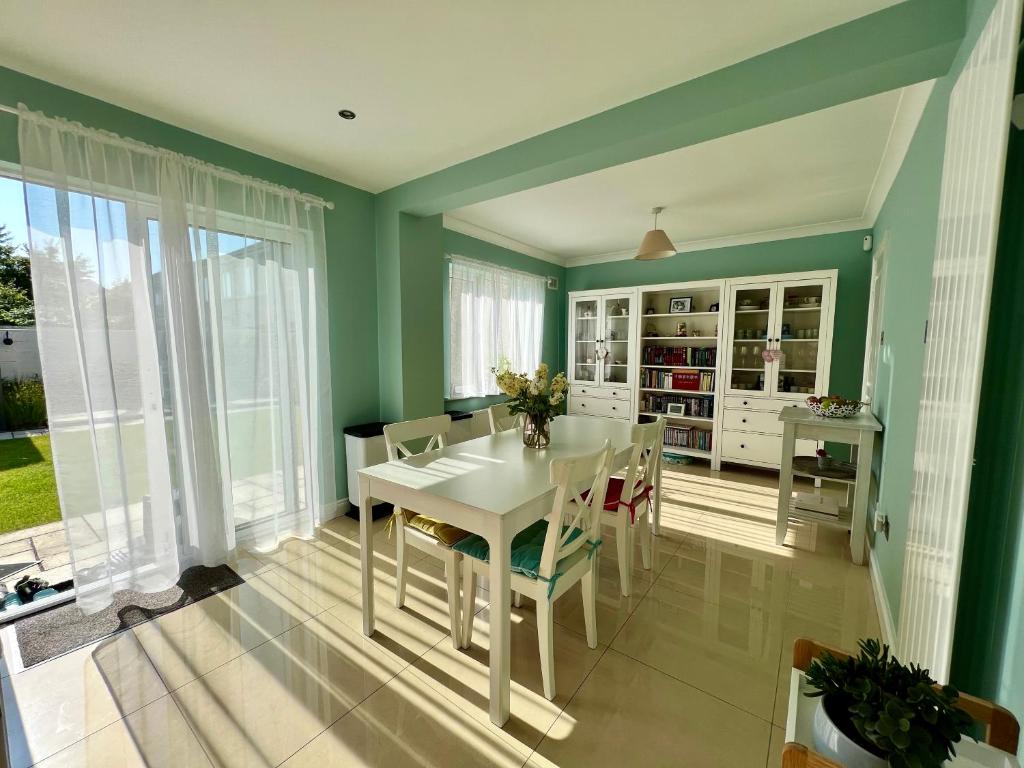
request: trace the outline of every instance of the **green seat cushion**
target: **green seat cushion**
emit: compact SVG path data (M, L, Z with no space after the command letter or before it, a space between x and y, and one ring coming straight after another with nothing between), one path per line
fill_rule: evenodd
M548 521L540 520L522 531L514 537L511 547L511 570L533 579L538 578L540 562L548 529ZM454 545L453 549L465 555L489 563L489 545L485 539L475 534L470 534ZM549 581L553 582L563 571L566 564L560 561L556 567L556 572ZM573 541L583 532L575 527L569 537L569 541Z
M451 547L470 536L469 532L439 520L418 514L408 513L406 524L435 539L446 546Z

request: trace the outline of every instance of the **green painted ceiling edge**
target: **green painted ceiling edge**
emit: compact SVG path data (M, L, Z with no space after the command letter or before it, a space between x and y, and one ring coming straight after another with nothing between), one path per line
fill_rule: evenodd
M392 188L376 196L380 408L383 419L413 418L439 412L443 407L443 369L436 351L444 342L439 313L435 324L431 314L440 303L442 286L423 281L443 255L414 240L440 241L440 220L415 227L407 217L437 217L448 210L691 145L945 75L953 61L965 32L968 0L907 0L897 5L601 113Z
M908 0L899 4L606 111L394 187L378 196L384 210L430 215L687 146L941 76L948 71L965 32L966 0Z

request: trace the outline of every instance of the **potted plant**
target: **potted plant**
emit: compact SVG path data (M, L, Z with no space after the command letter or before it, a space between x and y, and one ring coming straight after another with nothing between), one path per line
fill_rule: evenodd
M534 448L545 448L550 442L550 431L549 422L559 411L569 389L569 385L564 373L558 373L549 383L549 366L542 362L531 379L527 374L511 372L508 360L504 358L498 367L492 368L499 389L511 398L508 402L510 414L524 414L523 441L526 446Z
M890 655L889 648L872 639L859 641L860 653L842 662L827 652L813 662L805 678L814 691L805 695L820 698L814 718L814 740L816 750L845 766L868 768L890 766L894 768L927 768L938 766L955 755L954 745L972 724L972 719L956 705L959 693L950 686L937 686L927 670L915 665L905 666Z
M832 458L823 447L816 450L817 464L819 469L827 469L831 467L832 462Z

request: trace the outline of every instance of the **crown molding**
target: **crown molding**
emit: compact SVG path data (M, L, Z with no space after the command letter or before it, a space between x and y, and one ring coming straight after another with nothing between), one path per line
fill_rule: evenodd
M902 89L883 154L862 213L862 218L868 222L867 226L873 227L902 165L928 102L936 81L934 79L906 87Z
M566 266L566 259L561 256L527 244L493 231L451 216L445 213L442 218L443 227L452 231L490 243L522 254L537 259L552 263L562 267Z
M677 253L685 253L765 242L852 231L871 228L871 224L863 217L859 218L770 230L685 242L677 247ZM633 259L635 255L635 249L585 256L567 257L565 266L569 268L594 264Z

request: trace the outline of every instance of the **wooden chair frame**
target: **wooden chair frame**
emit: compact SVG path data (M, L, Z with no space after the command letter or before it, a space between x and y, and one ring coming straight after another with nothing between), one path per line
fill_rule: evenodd
M406 524L406 510L396 506L394 513L394 522L396 534L396 571L395 604L398 609L404 606L407 580L406 546L411 546L443 562L446 575L452 643L457 650L461 645L461 619L460 584L462 555L441 542ZM383 429L389 461L391 461L445 447L452 421L449 414L386 425ZM410 441L427 439L425 447L419 451L412 450L405 444Z
M614 527L616 531L616 544L621 594L628 597L631 593L632 583L633 550L637 532L640 537L643 569L650 570L653 545L653 530L649 516L649 505L632 510L630 506L636 485L651 483L660 470L663 449L665 422L664 416L652 422L633 425L631 433L633 448L624 477L624 481L617 509L613 511L602 508L601 515L602 523Z
M999 705L961 692L959 699L959 708L985 726L984 743L1016 756L1019 742L1019 725L1013 714ZM839 764L812 751L804 745L791 742L784 746L782 768L842 768ZM845 651L804 638L799 638L794 642L793 667L806 673L814 660L827 651L841 661L852 655Z
M521 413L513 415L509 411L509 405L504 403L492 405L488 407L488 416L491 435L512 429L517 429L522 426L523 416Z
M510 576L514 591L532 597L536 601L538 637L544 694L550 700L556 696L554 670L553 604L577 582L581 583L587 641L589 648L597 648L596 609L597 570L600 557L594 552L588 551L588 541L597 541L600 535L601 511L614 451L607 439L601 449L593 453L577 457L551 460L550 481L556 488L552 509L547 517L548 527L539 566L540 578L531 578L515 572ZM465 648L471 645L473 629L473 596L475 592L477 574L487 574L488 563L466 555L463 560L463 621L462 634ZM550 579L560 565L566 569L552 585ZM584 532L570 540L572 528L578 528ZM593 490L585 499L581 498L588 485Z

